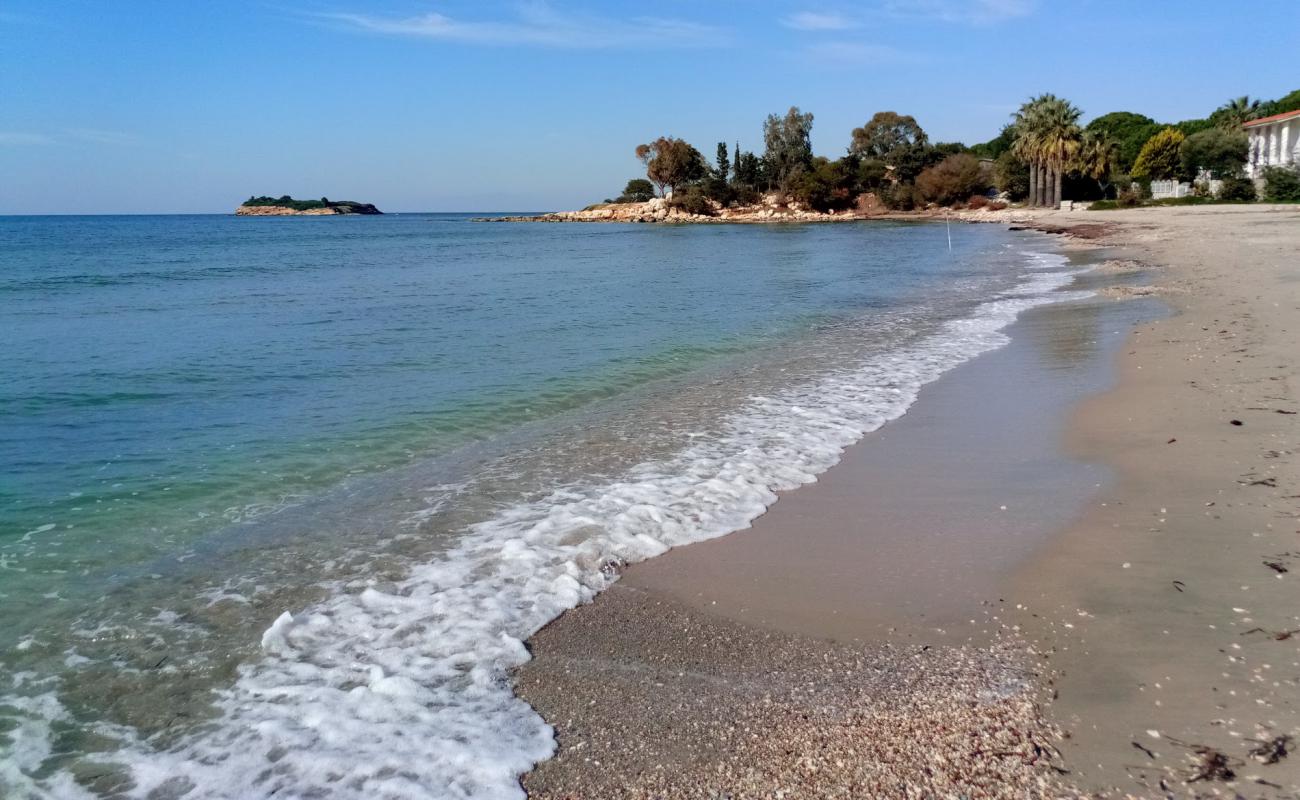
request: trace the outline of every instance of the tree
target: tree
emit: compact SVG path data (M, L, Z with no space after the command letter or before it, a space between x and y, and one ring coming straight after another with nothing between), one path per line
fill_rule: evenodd
M769 172L768 176L780 193L787 196L796 179L811 165L812 155L810 136L813 120L812 113L802 113L793 105L784 116L770 114L764 124L765 155L764 160Z
M1077 169L1085 176L1096 180L1100 185L1103 198L1118 167L1120 146L1118 140L1105 130L1084 130L1076 161Z
M995 187L1013 201L1021 201L1030 195L1030 178L1029 165L1020 159L1011 151L1007 150L997 158L994 169Z
M986 158L996 160L1013 147L1015 138L1015 128L1012 123L1004 126L998 136L987 142L974 145L968 149L972 154L980 158Z
M1132 170L1133 177L1145 180L1168 180L1179 176L1182 168L1181 148L1185 138L1182 133L1171 127L1167 127L1150 138L1140 152Z
M1053 209L1059 207L1063 194L1064 171L1074 161L1080 146L1082 131L1078 123L1081 113L1079 109L1063 99L1054 97L1050 99L1041 110L1039 138L1040 147L1048 172L1049 189L1046 200Z
M1013 152L1030 166L1030 205L1059 205L1062 193L1062 179L1065 168L1072 161L1079 146L1081 131L1078 125L1080 110L1068 102L1051 94L1043 94L1023 104L1015 116L1016 137Z
M1201 168L1207 170L1215 177L1222 178L1238 175L1247 159L1248 143L1247 136L1241 131L1218 128L1211 128L1186 137L1180 149L1183 176L1195 176Z
M949 156L940 163L923 171L916 180L916 186L923 198L928 201L946 205L964 201L977 194L982 194L988 187L978 159L968 154L963 153Z
M702 155L686 141L670 137L661 137L650 143L639 145L636 149L636 156L647 167L647 176L654 184L661 195L665 195L690 182L701 179L707 173L708 167Z
M624 203L645 202L655 197L655 187L649 180L642 178L635 178L629 180L617 202Z
M1281 98L1273 102L1272 113L1277 114L1300 110L1300 89L1293 91Z
M730 161L727 146L725 142L718 142L716 152L716 160L715 177L723 183L727 182L730 169Z
M1248 95L1229 100L1210 115L1210 121L1219 127L1234 130L1240 129L1245 123L1257 118L1261 115L1261 102L1257 99L1252 99Z
M1208 119L1194 119L1181 121L1172 126L1188 137L1203 131L1215 128L1216 126L1214 122Z
M1278 166L1272 166L1264 169L1262 174L1265 181L1264 200L1271 202L1300 202L1300 172L1295 169Z
M827 211L851 207L854 200L853 188L856 181L857 159L842 159L834 162L824 157L815 157L809 168L800 175L793 189L795 199L819 211Z
M877 112L864 126L852 130L852 139L849 150L862 157L880 159L890 164L891 158L905 150L920 145L928 145L928 136L911 115L900 115L892 111Z
M1089 132L1110 134L1118 144L1118 154L1117 171L1122 174L1129 174L1142 147L1150 138L1161 130L1162 126L1149 117L1131 112L1114 112L1098 117L1088 124L1085 130Z
M752 152L741 153L737 149L734 183L739 186L756 190L765 184L764 165L762 160Z

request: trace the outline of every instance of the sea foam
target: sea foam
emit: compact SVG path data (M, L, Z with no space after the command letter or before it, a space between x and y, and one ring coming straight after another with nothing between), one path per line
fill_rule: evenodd
M515 505L466 531L456 546L432 562L416 566L398 583L342 587L315 607L286 610L262 636L263 657L242 667L237 681L218 695L219 720L170 750L159 751L142 742L129 743L112 757L132 772L131 796L205 798L306 797L352 798L523 798L518 776L554 752L553 732L539 715L511 692L510 671L530 658L523 640L567 609L588 601L617 578L618 566L652 557L671 548L744 529L785 491L810 482L838 461L845 447L906 412L921 388L944 372L1008 341L1002 330L1028 307L1087 295L1059 290L1073 277L1059 256L1038 256L1037 272L1019 286L915 343L768 396L754 397L714 432L698 436L672 457L640 464L612 483L560 487L544 499Z

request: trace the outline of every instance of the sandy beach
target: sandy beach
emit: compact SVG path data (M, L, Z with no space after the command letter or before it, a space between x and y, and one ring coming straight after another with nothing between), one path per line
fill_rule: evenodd
M817 484L785 495L750 530L677 550L629 569L615 587L544 628L529 643L535 658L516 674L517 691L556 728L560 752L524 779L535 797L840 797L1297 796L1300 762L1288 754L1300 729L1296 690L1300 673L1294 579L1300 549L1295 448L1300 277L1300 212L1254 206L1038 214L1037 226L1087 236L1061 239L1063 249L1098 267L1078 280L1094 297L1032 310L1008 331L1013 343L960 367L926 389L907 415L857 444Z

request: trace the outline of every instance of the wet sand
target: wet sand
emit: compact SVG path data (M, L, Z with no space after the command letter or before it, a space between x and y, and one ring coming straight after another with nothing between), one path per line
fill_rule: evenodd
M1088 789L1158 795L1162 781L1176 793L1215 790L1247 796L1300 796L1300 757L1250 752L1279 737L1300 737L1300 640L1284 634L1300 627L1300 472L1296 460L1298 417L1300 390L1300 212L1231 207L1053 215L1065 224L1102 216L1123 226L1106 241L1132 249L1160 267L1151 279L1179 315L1137 328L1120 356L1118 387L1086 404L1075 417L1068 445L1073 453L1110 464L1117 476L1092 502L1089 512L1014 576L1009 591L1039 614L1026 629L1051 656L1058 696L1051 715L1072 734L1062 748L1074 780ZM1236 780L1230 784L1221 770L1189 785L1186 781L1204 773L1209 751L1220 753ZM1072 628L1031 624L1046 619L1071 620Z
M1163 313L1154 303L1115 304L1092 298L1031 309L1007 330L1012 343L954 369L930 386L904 417L867 436L816 483L786 494L746 532L681 548L627 570L622 583L667 594L698 609L789 632L845 640L921 635L961 640L982 634L969 624L984 602L996 603L1009 572L1083 512L1084 504L1108 476L1105 467L1072 457L1062 449L1069 408L1112 383L1111 361L1135 321ZM1096 290L1116 280L1109 276L1081 276L1073 289ZM1141 273L1125 276L1128 283L1141 280Z
M631 569L614 589L544 628L531 642L536 657L518 676L519 692L557 727L560 753L524 780L538 797L679 797L1071 796L1075 789L1161 795L1160 780L1180 795L1294 796L1297 761L1251 757L1249 737L1271 740L1297 731L1294 709L1300 639L1275 635L1300 626L1289 570L1291 551L1299 554L1294 447L1295 411L1300 214L1163 209L1105 215L1110 243L1158 264L1157 289L1182 315L1127 331L1153 309L1130 290L1103 292L1096 300L1033 310L1012 328L1013 344L966 364L926 389L907 416L865 439L816 485L790 493L748 531L679 550ZM1131 286L1135 274L1121 266L1090 275L1094 287ZM1052 224L1097 223L1096 213L1046 215ZM1119 384L1070 415L1081 399L1113 384L1117 359Z

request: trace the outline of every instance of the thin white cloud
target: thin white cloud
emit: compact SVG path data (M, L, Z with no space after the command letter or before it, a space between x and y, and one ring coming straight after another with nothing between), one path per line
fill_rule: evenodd
M330 13L315 15L318 19L362 32L480 45L528 45L560 48L591 49L626 47L694 47L723 44L727 36L719 29L687 21L644 16L624 20L587 15L564 15L541 2L521 4L513 18L505 21L456 19L439 13L432 13L411 17L388 17L359 13Z
M858 26L857 22L841 14L832 12L800 12L782 19L781 23L786 27L797 30L806 31L839 31L854 28Z
M910 63L920 60L920 56L913 52L899 50L891 46L849 41L830 41L808 47L804 52L807 60L825 62L841 65L846 64L860 65L865 64L900 63Z
M27 132L7 131L0 131L0 146L16 146L39 145L50 144L55 140L44 134Z
M138 143L139 139L133 134L116 131L82 128L74 128L55 133L0 131L0 146L16 146L88 143L114 145L128 145Z
M109 130L82 128L77 128L64 131L66 137L81 141L101 144L122 145L136 144L140 140L133 134Z
M952 23L991 24L1030 15L1036 10L1037 0L886 0L883 7L894 16L930 18Z

